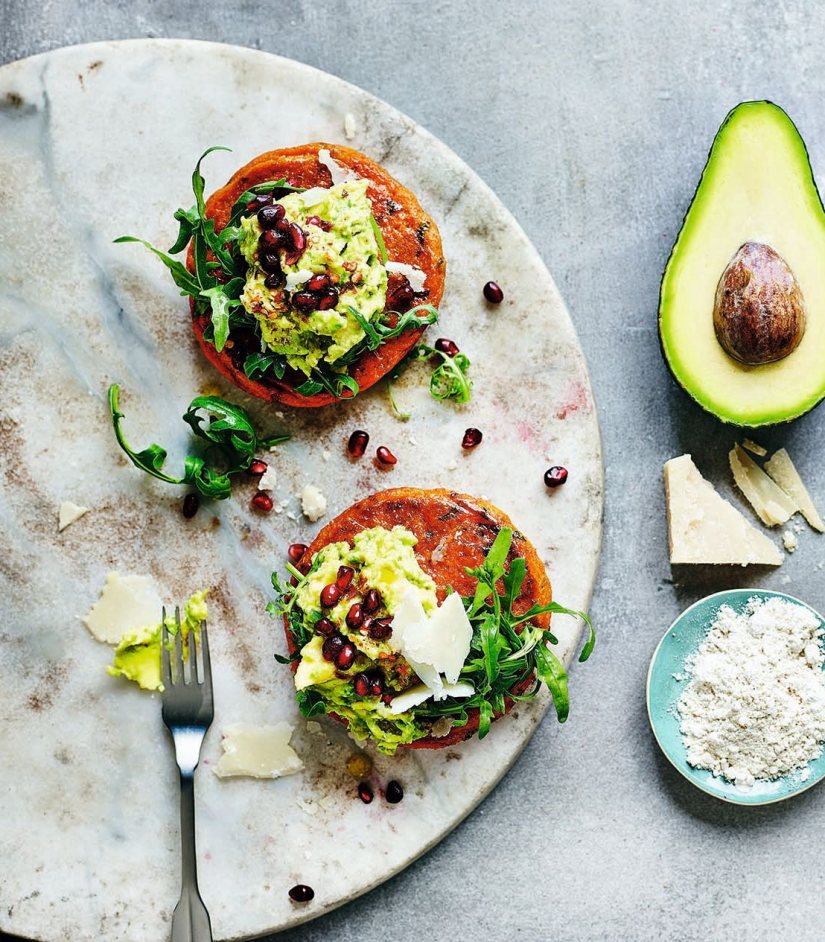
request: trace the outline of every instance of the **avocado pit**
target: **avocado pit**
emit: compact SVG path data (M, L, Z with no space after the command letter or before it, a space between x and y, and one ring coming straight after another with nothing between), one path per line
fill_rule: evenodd
M769 245L757 242L746 242L737 251L723 272L717 287L713 313L713 321L717 340L729 356L747 365L762 365L783 359L797 347L804 334L806 323L806 310L800 287L787 262Z

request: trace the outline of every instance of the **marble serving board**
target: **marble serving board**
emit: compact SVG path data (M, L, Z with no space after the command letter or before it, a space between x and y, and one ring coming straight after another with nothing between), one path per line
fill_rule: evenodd
M309 540L320 525L303 519L296 495L311 482L329 497L329 517L374 490L402 485L449 487L487 497L509 513L536 545L551 572L556 598L571 607L588 606L601 539L602 475L598 427L583 356L566 309L540 258L499 200L451 151L394 109L351 85L303 65L246 49L184 41L135 41L67 48L0 68L0 432L3 618L0 624L0 929L41 940L156 942L165 936L178 885L177 781L157 698L105 675L112 650L92 638L80 622L112 570L150 575L169 604L209 585L216 710L197 783L200 878L217 940L254 937L314 917L380 883L436 843L485 797L518 755L549 705L544 696L495 725L489 738L439 752L403 752L395 760L373 755L376 785L396 777L407 790L402 804L360 803L344 764L356 749L341 729L297 717L289 672L272 658L284 646L280 628L265 615L272 569L281 566L287 543ZM209 144L232 146L204 163L208 192L260 151L317 140L344 142L346 114L355 124L351 142L411 186L440 225L449 266L441 323L432 333L454 338L472 359L473 401L461 409L428 397L425 367L410 368L397 395L414 414L406 424L393 416L383 387L325 411L278 411L243 397L206 364L190 332L188 309L158 261L137 245L113 245L114 237L131 232L166 247L174 240L173 209L191 204L190 176L195 159ZM262 517L250 510L251 479L227 502L204 506L191 522L180 515L181 489L156 482L129 465L114 443L105 400L106 387L119 381L128 437L138 447L158 440L170 449L170 468L178 467L188 439L181 415L192 396L209 388L249 407L260 429L291 432L292 440L265 457L276 466L283 512ZM296 723L295 745L306 771L277 781L219 781L213 773L224 725L285 719ZM391 472L347 459L343 443L360 426L399 457ZM66 499L92 508L85 517L58 534L57 507ZM554 619L562 655L569 660L580 634L573 619ZM551 494L541 482L546 466L567 465L570 482ZM502 283L506 298L499 308L484 304L480 286L491 277ZM291 904L286 890L301 881L317 893L309 906ZM464 454L459 441L468 425L484 430L484 444Z

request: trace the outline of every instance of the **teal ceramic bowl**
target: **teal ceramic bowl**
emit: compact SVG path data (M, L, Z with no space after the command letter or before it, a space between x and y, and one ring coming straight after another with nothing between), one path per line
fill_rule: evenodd
M737 589L720 592L701 599L683 612L669 628L653 654L647 678L647 709L654 736L668 760L686 778L701 790L724 801L741 805L756 806L784 800L811 788L825 777L825 752L804 768L774 780L758 782L751 788L740 787L705 770L696 769L688 764L686 751L679 729L679 720L676 704L689 679L685 675L685 659L700 646L721 605L727 605L740 612L750 598L780 597L808 608L823 623L822 616L803 602L784 593L755 589Z

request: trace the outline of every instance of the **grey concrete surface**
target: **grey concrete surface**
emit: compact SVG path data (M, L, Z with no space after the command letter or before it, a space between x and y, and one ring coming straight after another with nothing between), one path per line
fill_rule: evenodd
M204 3L1 0L0 60L8 61L58 46L86 41L141 36L195 37L252 46L307 61L372 91L411 115L456 150L495 188L535 242L567 299L589 361L602 424L607 475L606 526L602 570L592 610L601 638L593 661L572 675L572 717L562 729L549 716L514 769L478 811L435 850L383 888L282 939L417 942L422 939L711 940L821 939L824 904L819 893L825 836L825 792L821 787L781 806L752 810L730 808L692 789L662 759L648 730L643 687L648 660L662 632L681 609L708 591L753 583L790 591L825 610L821 539L803 532L799 549L778 573L731 570L672 573L667 558L661 464L688 449L708 476L730 492L725 455L735 434L701 412L675 387L660 357L656 331L658 280L716 129L730 107L744 98L768 97L783 105L803 131L819 178L825 182L825 76L822 46L825 8L814 2L598 2L373 2L369 0ZM767 445L787 445L825 504L825 479L819 452L825 413L821 410L760 437Z

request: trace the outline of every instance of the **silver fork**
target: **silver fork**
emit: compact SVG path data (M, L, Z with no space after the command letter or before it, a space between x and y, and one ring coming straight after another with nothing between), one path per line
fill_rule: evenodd
M181 897L173 913L171 937L172 942L213 942L209 915L198 891L195 834L194 773L199 761L201 746L214 715L211 671L206 621L200 626L200 644L203 666L199 676L194 631L188 634L188 678L184 669L180 608L175 608L176 633L171 641L166 625L166 612L164 607L161 637L162 718L170 732L175 746L176 759L180 772L181 810L182 882Z

